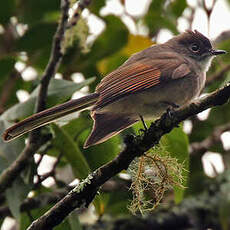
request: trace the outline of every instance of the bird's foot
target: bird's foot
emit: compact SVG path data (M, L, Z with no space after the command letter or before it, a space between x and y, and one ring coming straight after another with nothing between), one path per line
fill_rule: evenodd
M126 135L124 139L124 143L127 145L132 144L135 138L135 136L131 134L130 135Z
M167 112L166 110L167 115L170 119L173 118L174 114L175 114L175 110L179 108L180 106L174 103L170 102L164 102L168 105ZM176 126L179 127L179 125Z
M170 118L174 116L173 115L176 109L178 109L180 106L172 102L168 102L164 101L163 103L167 105L168 106L167 111L167 113Z

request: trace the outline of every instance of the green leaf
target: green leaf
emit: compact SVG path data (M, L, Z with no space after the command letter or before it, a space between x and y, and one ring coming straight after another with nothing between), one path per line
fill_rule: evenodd
M224 73L223 72L221 79L216 80L212 82L212 84L205 88L205 94L206 92L208 93L212 92L217 89L223 87L229 82L230 82L230 72L228 71ZM221 69L218 69L218 71L221 71Z
M27 195L30 190L30 189L23 181L19 176L13 183L11 187L6 190L6 196L7 202L9 206L11 212L14 217L19 221L20 219L20 206L22 202L27 196Z
M220 43L218 43L218 49L224 50L228 51L229 50L230 43L230 39L226 39L224 40ZM221 56L221 61L226 62L224 63L229 64L230 53L228 52L227 52L225 55ZM216 63L219 65L219 62Z
M112 191L108 193L102 192L100 192L100 194L96 196L94 200L94 204L96 211L99 216L101 216L105 214L109 214L113 216L114 217L119 217L130 214L130 213L127 207L129 203L132 198L132 194L131 191L127 191L124 189L125 190L120 190Z
M208 122L213 126L221 125L229 122L230 120L230 103L227 103L220 107L216 107L212 108L208 118ZM219 117L218 118L218 119L215 118Z
M190 136L191 143L192 142L198 142L203 140L210 135L215 127L218 126L222 125L226 123L230 122L230 103L227 103L223 105L218 107L213 107L210 112L207 120L203 121L199 121L194 124L192 132Z
M7 160L4 158L6 157L0 156L0 175L2 173L5 168L7 168L8 164L7 165Z
M130 213L127 207L129 203L132 198L132 194L130 190L129 192L127 191L118 190L116 191L110 192L108 198L107 196L108 201L105 204L105 213L107 214L111 214L112 216L119 217L126 215Z
M108 162L113 159L119 153L120 149L120 139L119 135L117 135L105 142L94 146L92 146L86 149L82 149L83 152L84 150L84 155L92 171L96 169L102 165ZM86 130L79 136L77 140L79 144L79 146L82 146L86 139L89 134L89 130L90 129Z
M53 228L55 230L71 230L71 227L68 220L66 218L62 223Z
M174 2L173 0L169 6L170 10L174 17L175 16L177 18L181 16L187 5L186 0L175 0Z
M29 215L28 214L23 212L22 214L21 212L21 216L19 224L20 230L24 230L28 228L29 227L31 223L31 219ZM30 210L31 216L35 219L37 219L47 212L51 207L51 205L48 205L44 206L40 208Z
M187 180L189 168L189 151L188 146L189 148L189 143L187 135L183 132L182 125L178 128L174 128L170 133L166 135L162 138L161 142L165 147L172 157L175 157L178 161L179 163L183 164L183 168L185 169L182 174L184 178L183 186L187 186ZM184 189L176 186L174 188L175 202L178 203L182 201L184 194Z
M1 227L5 219L3 218L1 218L0 221L0 227Z
M81 113L80 117L76 118L77 119L72 120L62 127L73 139L75 139L85 130L92 125L92 123L89 119L88 116L88 112L86 113ZM82 114L86 114L85 116Z
M158 32L158 30L165 28L170 30L171 31L175 34L178 33L177 27L176 24L176 19L170 15L168 11L165 8L165 0L153 0L149 7L149 9L147 13L144 17L144 21L149 29L150 36L151 35L153 35Z
M60 11L60 1L58 0L48 0L50 1L44 0L19 0L18 3L20 6L17 12L19 20L27 24L31 24L36 23L39 21L41 21L48 18L48 16Z
M69 214L67 218L71 229L72 230L80 230L84 229L82 228L77 214L76 211L73 211L70 215Z
M105 207L108 202L108 201L110 194L101 192L99 193L95 196L95 197L93 201L93 204L95 208L95 210L98 216L102 216L103 215L105 211Z
M86 177L90 172L90 169L88 164L84 156L80 150L78 146L71 137L64 129L60 127L55 124L51 124L51 126L55 134L55 138L53 139L52 144L60 150L68 161L71 166L75 176L81 179Z
M55 23L39 23L33 26L28 30L26 32L23 36L19 38L16 45L16 49L19 51L24 51L28 52L29 55L34 54L32 55L37 55L43 50L50 50L53 38L53 36L56 30L57 24ZM34 52L38 52L39 53L34 53Z
M4 76L9 74L13 70L15 63L16 62L14 57L8 56L6 57L5 57L1 59L0 60L0 76L1 74L0 82L0 86L2 82L2 77L4 77Z
M73 93L78 90L94 81L95 78L91 78L86 80L81 83L75 83L71 81L62 80L58 79L52 79L49 85L48 90L47 103L47 107L50 107L63 102L70 98ZM33 113L35 104L37 99L37 95L39 91L40 85L31 93L31 94L30 98L26 101L22 103L19 103L15 105L6 111L5 112L2 116L2 118L7 120L12 121L19 119L21 119L32 114Z
M221 202L219 210L219 217L221 225L223 230L229 230L230 224L229 214L230 210L230 200L228 200L222 199Z
M105 6L106 1L104 0L101 0L97 1L93 1L89 6L89 8L92 13L96 15L99 15L99 12L101 8Z
M12 17L15 10L16 2L15 0L9 0L7 1L1 2L0 13L0 24L4 24L8 23L8 22L10 18L11 17Z
M105 31L100 35L94 43L91 49L91 51L87 56L87 60L89 57L92 63L93 60L97 61L118 51L125 46L128 40L128 31L126 27L121 21L120 19L114 16L107 16L106 18L105 16L106 27Z
M117 68L125 62L128 58L129 57L125 55L120 52L119 52L109 57L104 59L99 63L98 67L100 71L104 75L108 74Z
M197 121L197 124L194 125L192 131L192 133L190 135L190 140L191 144L193 142L199 142L203 140L204 138L208 136L213 129L213 125L209 122L206 120L205 122L201 121Z
M63 80L59 79L52 79L49 85L48 90L47 107L49 107L53 106L58 103L62 103L63 102L71 96L74 92L79 90L85 86L86 86L92 83L95 79L95 77L92 77L80 83L76 83L72 81ZM37 97L37 95L39 91L40 86L38 86L38 88L33 91L31 95Z
M9 77L7 81L11 80L11 83L10 83L12 87L13 88L9 89L10 96L8 97L6 102L5 104L5 108L7 109L16 104L17 102L18 104L18 99L16 94L19 89L22 90L26 90L24 91L30 92L34 87L33 81L24 81L23 78L20 77L15 75L15 73L12 73L12 76L11 74L7 76Z
M24 52L23 51L27 53L30 65L34 67L38 70L43 71L46 66L50 56L51 47L53 39L57 26L57 22L40 22L38 23L30 26L29 28L24 35L17 40L15 46L16 51L20 52Z
M6 80L10 77L9 74L13 72L15 63L15 58L8 56L10 57L5 57L1 59L0 60L0 77L1 75L0 80L0 92L5 86L5 84Z
M186 187L188 187L185 192L186 192L186 196L193 195L197 195L206 190L207 188L207 176L205 175L202 163L202 156L198 154L196 154L190 156L189 168L190 172L189 170L188 186Z
M24 149L25 145L25 141L21 138L19 138L13 141L8 143L4 142L2 138L0 138L0 172L4 170L7 167L13 162L14 162L16 158L21 152ZM7 128L12 124L0 118L0 136L2 136L2 134L6 128Z
M220 185L220 190L221 192L220 197L219 214L220 224L221 222L222 228L224 230L229 230L230 224L229 214L230 210L230 198L229 191L230 187L229 180L229 171L225 171L225 172L222 179L223 181Z

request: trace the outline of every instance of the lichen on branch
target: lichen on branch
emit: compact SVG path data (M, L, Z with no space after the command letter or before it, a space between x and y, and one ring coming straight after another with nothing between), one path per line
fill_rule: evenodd
M130 188L133 194L133 198L129 206L129 210L134 214L140 213L143 215L154 210L158 206L162 200L165 192L173 189L174 185L184 189L183 182L183 169L184 171L183 164L179 163L177 159L173 157L161 146L156 146L148 151L147 153L140 157L134 160L129 167L128 171L132 178L132 183Z

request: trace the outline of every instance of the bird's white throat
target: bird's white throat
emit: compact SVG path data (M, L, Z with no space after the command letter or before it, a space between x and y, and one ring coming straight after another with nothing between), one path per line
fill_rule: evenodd
M207 72L211 65L212 61L214 57L215 56L210 56L206 58L198 63L198 65L199 65L202 72Z

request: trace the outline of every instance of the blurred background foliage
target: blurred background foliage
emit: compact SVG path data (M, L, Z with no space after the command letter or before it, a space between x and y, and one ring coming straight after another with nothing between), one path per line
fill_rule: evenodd
M83 13L76 26L66 33L66 52L58 72L50 83L47 99L47 108L69 100L73 96L78 97L94 91L96 86L106 74L118 67L131 55L158 42L161 33L166 31L172 35L176 35L180 32L178 28L178 20L182 18L187 21L187 28L192 28L194 14L199 7L209 19L216 2L209 8L204 1L198 0L197 6L191 5L185 0L151 0L147 2L145 11L140 15L130 15L125 8L126 0L119 0L117 4L123 9L121 14L102 14L103 10L111 0L92 0L92 4ZM70 189L70 182L77 178L75 182L86 177L91 172L105 163L113 159L123 146L123 137L128 133L138 131L140 124L132 128L102 144L83 150L82 146L93 124L88 112L81 112L67 117L54 124L43 128L42 134L53 134L29 162L24 171L4 194L0 194L1 225L9 216L15 220L17 228L23 230L35 219L45 212L57 201L57 196ZM40 79L49 59L53 38L60 16L60 0L9 0L1 2L0 13L0 131L33 113L38 91ZM205 116L196 116L184 122L182 126L164 137L162 143L170 154L183 164L187 171L185 178L185 190L174 188L166 194L162 202L166 204L175 201L179 203L189 197L193 198L205 192L208 186L212 185L220 169L214 163L210 163L211 174L207 175L204 170L204 156L213 151L221 159L222 169L229 176L229 144L223 143L223 136L228 137L229 143L230 103L220 107L214 108L208 111ZM131 182L129 176L124 172L106 183L90 208L70 215L62 224L54 229L83 229L80 223L88 223L99 217L110 220L122 217L132 217L127 207L132 195L128 188ZM215 76L224 69L223 74L208 83L203 92L208 93L224 85L230 78L229 68L230 52L222 58L216 59L208 73L208 78ZM25 147L26 134L16 140L6 144L0 138L0 173L9 166ZM225 189L226 196L222 198L215 216L219 229L230 229L229 217L230 209L230 190ZM221 49L229 50L230 44L230 35L216 40L215 45ZM88 24L90 16L99 21L103 29L98 33L92 33L93 26ZM38 199L40 203L22 208L22 203L29 197ZM230 8L230 0L224 0L227 4ZM127 20L131 21L132 27L128 25ZM213 220L208 220L211 228ZM133 33L132 25L137 29ZM203 143L207 138L210 142ZM229 188L230 184L226 183Z

